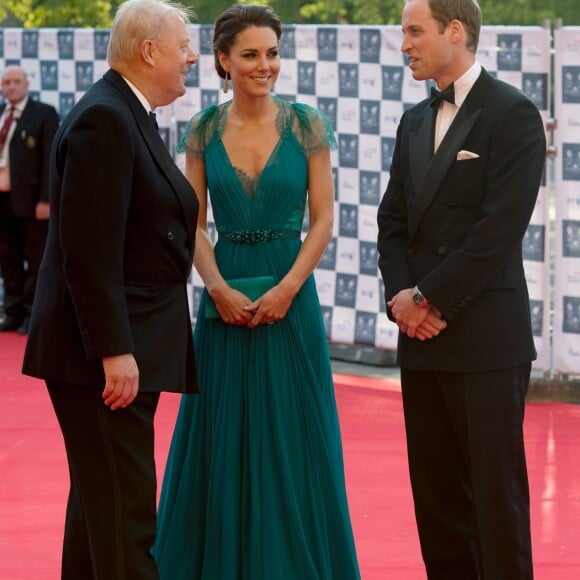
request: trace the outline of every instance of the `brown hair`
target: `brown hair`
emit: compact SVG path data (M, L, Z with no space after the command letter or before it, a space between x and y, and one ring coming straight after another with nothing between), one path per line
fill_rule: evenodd
M467 42L466 47L471 53L476 53L479 41L480 30L482 22L482 12L476 0L429 0L429 5L433 18L439 23L441 33L452 20L459 20L464 26L467 33Z
M216 71L221 78L225 78L225 72L220 63L218 53L221 52L228 55L232 45L234 44L238 34L251 26L271 28L275 33L278 40L280 39L282 31L282 25L279 18L271 7L265 5L251 4L235 4L223 12L217 19L215 23L213 45L215 64Z

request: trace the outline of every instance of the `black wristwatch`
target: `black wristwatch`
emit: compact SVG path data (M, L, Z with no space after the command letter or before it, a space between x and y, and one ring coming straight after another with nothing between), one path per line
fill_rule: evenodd
M412 291L413 293L412 297L415 304L420 308L425 309L429 309L429 303L425 297L421 292L417 286L415 286Z

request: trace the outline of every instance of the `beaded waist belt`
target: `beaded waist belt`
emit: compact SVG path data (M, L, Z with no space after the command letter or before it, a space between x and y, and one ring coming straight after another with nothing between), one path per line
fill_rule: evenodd
M288 239L292 238L296 239L300 238L301 232L297 230L284 230L278 231L267 229L251 229L251 230L227 232L222 231L218 233L218 238L221 240L225 239L234 243L247 244L254 244L268 242L277 239L284 238Z

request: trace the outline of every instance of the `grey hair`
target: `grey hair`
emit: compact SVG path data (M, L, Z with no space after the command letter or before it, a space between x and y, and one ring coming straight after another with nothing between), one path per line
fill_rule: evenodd
M152 40L158 38L160 30L164 27L167 17L175 15L187 25L195 14L192 9L171 0L127 0L118 7L112 26L107 52L107 60L109 65L113 62L124 62L133 59L140 49L142 43L146 40Z

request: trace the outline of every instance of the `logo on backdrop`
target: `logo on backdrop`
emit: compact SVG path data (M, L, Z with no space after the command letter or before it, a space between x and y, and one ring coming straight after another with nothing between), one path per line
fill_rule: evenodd
M379 63L380 61L381 39L380 30L360 29L360 61L363 63Z
M341 134L339 138L339 165L342 167L347 167L356 168L358 165L359 135Z
M580 221L574 220L562 220L562 237L563 257L580 258Z
M382 137L381 140L381 169L386 172L390 171L390 169L394 152L395 142L395 137Z
M317 31L317 36L318 58L323 61L337 61L337 30L334 28L319 28Z
M336 131L337 123L337 98L319 97L317 100L317 106L321 112L323 112L328 118L334 130Z
M497 41L499 49L497 55L497 68L501 71L522 71L522 38L521 34L498 34Z
M385 100L402 101L402 90L404 74L404 70L403 67L397 66L382 66L381 70L382 76L382 98Z
M95 60L106 60L108 43L109 43L110 34L109 31L98 30L94 32L94 40Z
M533 336L541 337L543 333L543 301L537 300L530 300L530 314L532 326L532 332Z
M364 344L374 344L375 340L376 315L373 313L357 311L355 323L355 343Z
M563 152L562 159L562 165L563 163L562 172L564 181L580 181L580 144L572 143L564 143L562 147Z
M360 171L359 178L359 200L360 204L372 205L373 206L378 206L380 199L380 172L364 171Z
M311 95L315 95L316 66L315 62L300 61L298 64L298 92L304 94Z
M279 48L280 57L287 59L296 59L296 51L295 28L292 26L285 26L283 33L280 39Z
M374 101L360 100L360 127L361 133L368 134L379 134L380 122L380 101Z
M67 92L63 92L59 94L59 115L61 121L66 117L74 105L75 103L75 97L74 93Z
M343 63L339 63L339 97L349 97L358 98L358 64Z
M580 66L562 66L562 79L563 87L562 85L563 101L565 103L580 103Z
M547 110L548 92L548 79L547 74L539 73L524 73L522 75L522 90L535 104L539 110Z
M580 298L572 296L563 296L563 332L566 333L580 334Z
M376 244L375 242L361 241L359 245L359 273L364 275L377 276L378 272L378 252Z
M66 60L72 60L74 57L74 50L73 31L64 30L66 31L59 30L57 34L58 44L58 49L59 59Z
M359 278L355 275L338 273L336 281L335 298L335 304L338 306L353 308L355 307L357 284Z
M339 235L345 237L354 238L358 238L358 205L341 203L339 210Z
M40 66L40 73L41 89L49 91L56 91L58 88L58 61L41 61Z
M544 262L544 251L545 225L530 224L525 232L522 244L523 259L526 260L540 262Z
M88 90L93 83L93 62L89 61L85 62L77 61L75 69L76 77L76 90L83 92Z
M39 40L38 31L30 31L24 30L22 37L22 58L38 58L38 44Z

